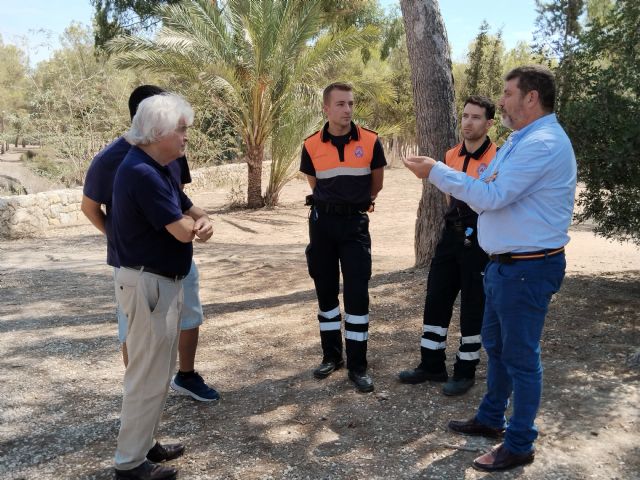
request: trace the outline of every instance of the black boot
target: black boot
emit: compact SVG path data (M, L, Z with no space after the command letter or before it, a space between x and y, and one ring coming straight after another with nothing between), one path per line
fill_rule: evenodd
M344 364L343 360L335 361L331 360L325 361L323 361L317 368L313 370L313 376L318 379L323 379L327 377L336 370L340 369Z
M341 368L344 364L342 357L342 335L341 330L320 331L322 351L323 351L323 358L322 362L313 372L314 377L320 379L326 378L334 371ZM334 320L336 321L340 321L340 315Z
M450 396L455 396L462 395L468 391L475 383L475 369L480 360L460 360L458 356L454 365L454 373L453 378L448 381L443 387L443 394Z
M448 375L446 371L434 372L426 370L420 365L414 369L401 371L399 374L399 381L406 384L416 384L428 381L441 382L446 382L448 379Z
M355 385L358 390L363 393L367 393L374 390L374 385L371 376L364 372L356 372L349 369L348 377Z
M399 379L402 383L411 384L423 383L427 381L440 382L446 382L448 378L445 361L445 349L437 350L432 350L421 347L421 362L415 369L401 371L399 374Z

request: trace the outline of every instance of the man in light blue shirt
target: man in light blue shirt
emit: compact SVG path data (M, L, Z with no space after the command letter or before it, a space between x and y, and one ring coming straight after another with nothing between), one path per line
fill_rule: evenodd
M572 218L576 181L576 160L570 141L553 113L555 94L555 83L551 71L541 66L524 66L507 73L503 95L499 102L503 124L514 130L482 176L474 179L428 157L408 157L404 164L420 178L426 178L439 189L465 202L479 214L478 225L479 245L491 256L484 277L486 299L481 341L488 354L487 391L475 416L469 421L451 421L448 428L457 433L495 437L504 436L504 442L474 461L474 467L489 471L510 469L533 461L535 451L533 445L538 433L534 423L542 393L542 366L540 356L540 340L550 298L560 288L566 267L564 247L569 242L568 229ZM513 414L507 423L504 414L511 396L513 400Z

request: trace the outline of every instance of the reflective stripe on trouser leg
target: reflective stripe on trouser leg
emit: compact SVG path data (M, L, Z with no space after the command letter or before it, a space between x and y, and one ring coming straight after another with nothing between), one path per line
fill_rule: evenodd
M481 333L485 301L483 279L483 272L487 262L487 255L478 245L474 237L471 247L464 250L461 279L462 283L460 309L460 327L461 339L454 366L454 378L474 378L476 368L480 361Z
M448 328L432 325L423 325L423 334L421 340L421 363L420 368L433 373L439 373L446 370L445 363L445 353Z
M347 362L347 369L360 373L365 372L367 368L366 352L368 335L369 311L368 283L371 276L371 240L368 229L369 221L367 214L356 215L336 218L334 233L339 240L338 244L339 258L343 281L343 290L345 318L345 338Z
M351 315L345 312L345 338L347 354L347 360L349 369L362 372L366 371L366 359L369 319L369 315Z
M338 361L342 359L342 345L341 320L338 297L339 291L339 260L337 246L331 234L332 230L332 219L324 215L320 215L314 208L311 213L309 220L309 234L310 242L305 251L310 276L313 278L319 307L318 319L320 324L320 335L323 354L323 363L330 361Z
M342 359L342 347L341 318L339 306L329 311L319 311L318 316L321 342L323 353L323 362L332 361L338 361Z
M423 332L421 340L421 368L430 373L437 374L445 372L446 368L445 362L446 358L445 350L448 330L453 312L453 306L460 290L460 276L459 253L462 244L455 231L445 228L438 244L429 268L423 316Z
M481 335L475 335L473 336L461 337L459 349L456 356L456 361L454 367L454 378L474 378L476 367L480 360L481 339Z

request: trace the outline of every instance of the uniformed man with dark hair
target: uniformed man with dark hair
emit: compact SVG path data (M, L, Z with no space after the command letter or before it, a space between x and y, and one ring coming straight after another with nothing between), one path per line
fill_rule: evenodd
M421 361L417 368L400 372L399 378L402 383L415 384L427 381L447 382L442 389L444 393L451 396L460 395L468 391L475 383L475 370L480 358L481 332L485 298L483 288L482 273L488 261L488 256L477 243L477 214L465 202L449 196L449 206L445 215L445 225L429 269L423 319L423 331L421 341ZM476 178L485 170L496 154L496 146L487 135L495 115L495 105L490 99L480 96L471 96L465 101L461 122L461 130L463 141L446 152L444 163L448 166ZM460 342L454 366L453 378L449 378L445 363L445 348L454 303L459 293L461 298L460 315Z
M333 83L325 88L323 95L323 109L328 121L322 129L306 139L302 151L300 171L306 174L313 192L309 199L311 206L309 221L310 242L306 250L309 273L314 280L319 306L318 316L323 357L321 363L312 373L321 380L343 366L342 323L338 296L339 292L340 270L342 271L345 320L345 336L348 376L360 392L371 392L374 388L373 382L367 371L366 357L369 319L368 283L371 276L371 242L367 212L373 212L375 199L383 185L383 174L386 161L383 149L376 133L352 122L354 102L352 87L344 83Z

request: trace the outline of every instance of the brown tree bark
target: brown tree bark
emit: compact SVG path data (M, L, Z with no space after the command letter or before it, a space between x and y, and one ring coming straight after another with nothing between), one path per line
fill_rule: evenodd
M418 141L420 154L441 160L447 150L457 143L457 132L453 82L450 54L447 36L437 0L401 0L400 4L405 26L408 54L411 68ZM422 196L418 207L415 234L415 244L416 266L424 266L430 262L441 234L446 203L444 194L431 185L428 180L424 180Z
M247 153L248 176L247 195L247 204L248 208L260 208L264 206L264 201L261 190L262 170L264 154L264 145L249 145Z

